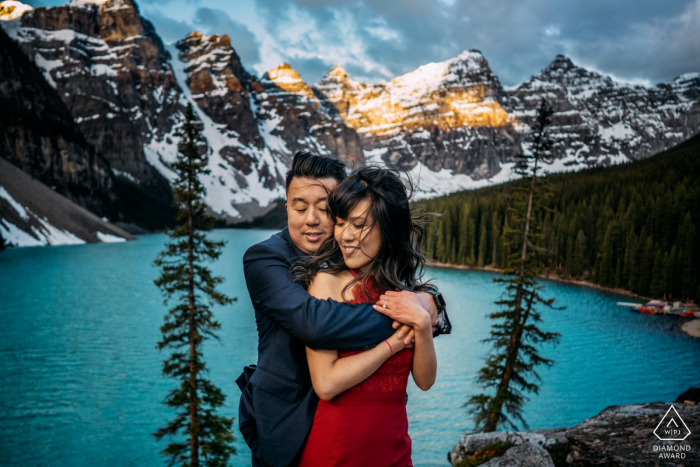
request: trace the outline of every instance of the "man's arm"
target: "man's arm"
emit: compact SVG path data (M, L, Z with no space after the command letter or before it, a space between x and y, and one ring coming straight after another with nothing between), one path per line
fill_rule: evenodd
M289 268L283 256L268 245L258 244L250 248L244 256L244 274L253 305L305 345L313 349L357 349L380 342L394 334L392 319L373 310L373 304L352 305L331 300L319 300L309 295L302 285L292 281L289 275Z

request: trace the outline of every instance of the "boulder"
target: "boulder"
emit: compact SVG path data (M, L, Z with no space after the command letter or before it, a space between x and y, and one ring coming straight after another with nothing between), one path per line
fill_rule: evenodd
M503 456L492 459L481 466L486 467L554 467L554 464L548 452L544 448L539 445L528 442L524 442L509 449Z
M571 451L568 460L575 466L605 465L610 466L646 466L667 465L700 466L700 456L696 448L692 449L690 441L692 434L700 432L700 406L684 406L678 403L655 402L651 403L607 407L597 415L584 421L566 432ZM672 415L674 411L669 412L671 404L691 433L684 441L663 441L654 432L659 427L667 412ZM683 457L674 458L664 457L666 452L672 453L681 450ZM684 428L679 420L680 429Z
M690 388L686 391L680 395L678 397L674 402L683 403L689 401L695 402L695 404L700 404L700 388L694 388Z
M510 442L519 445L523 443L528 443L546 447L550 447L561 443L566 444L568 441L565 436L566 428L558 429L514 432L497 432L470 434L464 435L460 442L455 446L448 455L448 460L454 465L479 451L486 445L500 441L505 442Z

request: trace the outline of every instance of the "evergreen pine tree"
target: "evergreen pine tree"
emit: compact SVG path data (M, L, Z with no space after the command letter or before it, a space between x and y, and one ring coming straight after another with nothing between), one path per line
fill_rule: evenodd
M678 239L678 244L682 252L679 256L679 265L681 273L681 281L682 297L678 298L689 299L693 297L694 289L694 269L693 258L695 258L695 252L696 248L695 241L695 228L689 211L687 212L683 222L679 228Z
M664 256L659 248L656 253L653 265L652 274L652 278L649 292L652 298L661 298L665 290L666 265L668 264L668 256L664 262Z
M600 284L606 286L611 285L614 279L612 251L612 234L613 224L609 223L602 244L602 251L600 252L601 258L597 277Z
M540 379L534 367L543 364L552 365L554 361L540 356L536 344L548 342L556 343L561 334L541 331L537 326L541 319L536 305L552 306L554 298L546 299L540 295L541 288L536 279L542 250L534 246L533 240L538 238L538 229L533 212L543 191L536 185L540 161L546 157L550 144L545 131L551 120L552 110L543 99L538 111L531 156L522 156L525 160L519 167L526 181L518 191L521 195L514 200L514 206L511 212L514 228L508 231L510 242L518 244L518 251L511 258L517 269L506 271L507 276L493 279L506 287L503 298L494 303L502 310L488 315L494 320L488 341L493 343L493 348L479 372L478 383L485 388L495 389L495 395L479 394L470 396L465 405L472 416L476 431L492 432L504 424L517 429L513 418L528 427L522 416L522 407L526 401L523 392L538 394L539 386L527 380L528 375ZM527 162L532 160L532 167Z
M649 290L654 258L654 242L652 236L650 235L645 238L645 243L642 247L642 252L640 264L640 268L639 283L637 293L641 295L649 295Z
M574 275L578 276L581 275L583 271L586 266L587 255L586 250L586 244L587 240L583 230L579 230L576 239L574 251Z
M491 231L492 239L491 241L492 245L492 251L491 266L495 267L497 266L498 252L498 248L500 236L500 232L501 228L498 214L495 210L492 215L492 233Z
M468 233L468 222L470 210L470 206L467 202L462 205L459 221L459 248L457 253L458 257L458 262L462 264L466 263L468 259L468 252L467 250L469 242Z
M467 251L468 255L467 264L474 265L476 264L476 260L475 251L476 240L475 236L476 234L476 230L475 223L471 215L467 224Z
M570 276L576 274L574 264L574 245L575 241L571 236L567 236L566 245L567 243L566 250L566 260L565 258L566 266L566 270Z
M161 328L162 338L157 347L161 350L167 348L173 352L163 363L163 375L178 380L179 386L170 392L164 400L165 405L178 411L175 418L154 433L155 438L183 436L188 439L171 441L161 453L170 457L169 465L223 467L234 452L232 428L233 418L216 415L216 410L224 405L225 395L205 376L206 370L201 347L203 339L218 336L213 332L220 328L211 311L211 306L228 304L234 301L216 290L216 285L221 283L223 278L212 276L209 269L202 264L205 260L213 261L219 257L224 243L209 240L203 232L210 231L215 221L205 213L206 207L202 200L206 190L197 176L208 173L207 156L200 153L200 145L203 139L198 128L192 106L188 105L183 126L178 134L182 139L178 146L179 153L173 167L178 176L173 189L174 200L179 209L176 219L180 224L169 234L171 240L155 261L155 265L161 268L160 276L154 281L164 294L166 302L173 301L177 304L169 310Z
M482 214L481 221L481 231L478 248L478 261L477 265L480 267L483 267L485 263L487 250L488 249L487 242L488 237L487 232L487 225L486 216Z

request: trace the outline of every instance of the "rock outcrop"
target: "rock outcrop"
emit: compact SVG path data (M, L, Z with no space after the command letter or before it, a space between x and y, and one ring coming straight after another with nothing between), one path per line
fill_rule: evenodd
M691 439L700 429L700 406L665 402L649 403L607 407L597 415L585 420L574 427L551 430L542 430L512 433L497 432L465 436L448 455L448 460L454 465L472 455L488 444L498 441L509 441L517 445L529 443L548 449L564 450L569 452L565 462L573 467L601 465L612 467L623 466L700 466L700 454ZM497 465L521 465L507 463Z
M566 434L571 450L570 459L573 466L604 465L635 466L673 465L700 466L700 454L695 446L691 447L689 441L663 441L654 432L664 438L662 431L671 420L665 416L672 404L682 421L676 418L671 426L681 428L684 423L691 433L698 433L700 429L700 406L685 406L676 403L656 402L654 403L608 407L599 414L568 430ZM683 456L668 455L682 452Z
M448 453L448 460L453 465L457 464L472 456L481 450L486 446L495 442L504 442L511 443L516 446L523 444L530 444L550 448L558 444L567 444L568 441L565 436L566 428L561 429L543 430L516 432L502 432L480 433L463 436L462 440Z
M481 465L485 467L554 467L554 464L548 452L539 445L526 442L509 449L503 456L492 459Z

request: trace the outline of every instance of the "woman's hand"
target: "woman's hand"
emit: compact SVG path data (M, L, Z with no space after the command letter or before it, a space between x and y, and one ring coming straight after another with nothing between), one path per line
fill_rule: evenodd
M392 349L394 354L395 354L407 347L403 339L399 338L398 336L400 332L398 331L385 341L388 342ZM380 344L385 346L385 343ZM413 344L408 344L411 345Z
M432 330L432 321L429 313L423 307L420 299L417 294L409 291L393 292L395 291L388 291L381 295L374 307L375 310L388 316L396 321L412 327L418 332L427 328Z

